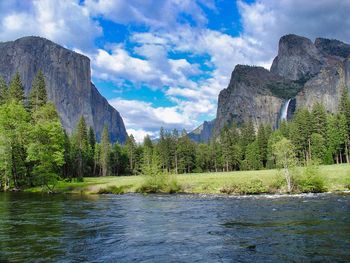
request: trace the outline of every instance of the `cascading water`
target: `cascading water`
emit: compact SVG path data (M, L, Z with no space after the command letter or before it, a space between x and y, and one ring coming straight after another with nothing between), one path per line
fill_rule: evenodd
M280 121L285 120L287 120L288 110L291 99L288 100L284 103L282 108L281 113Z

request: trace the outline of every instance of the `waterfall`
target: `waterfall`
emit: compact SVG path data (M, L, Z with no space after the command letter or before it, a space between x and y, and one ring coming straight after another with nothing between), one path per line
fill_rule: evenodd
M288 100L284 103L282 108L281 113L280 121L284 120L288 120L287 119L288 110L291 99Z

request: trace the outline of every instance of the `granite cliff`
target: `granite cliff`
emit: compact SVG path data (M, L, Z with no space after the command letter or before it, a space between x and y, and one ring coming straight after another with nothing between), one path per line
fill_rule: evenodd
M313 42L307 38L295 35L286 35L281 38L279 42L278 54L274 60L269 71L261 67L237 65L233 71L228 87L219 93L217 114L213 130L211 135L217 136L224 125L234 122L239 125L251 119L256 126L262 123L270 123L273 127L277 127L282 116L290 119L297 108L304 107L311 109L316 101L322 101L329 113L337 110L342 88L350 89L350 45L337 40L318 38Z
M111 141L124 143L127 135L123 121L118 111L112 107L91 82L90 59L85 56L62 47L46 39L39 37L25 37L14 41L0 43L0 74L8 83L14 74L18 71L21 77L25 90L27 96L30 91L32 82L39 69L45 75L48 97L55 104L63 126L70 135L73 132L80 117L84 116L88 125L94 128L98 140L105 125L107 125L109 130Z

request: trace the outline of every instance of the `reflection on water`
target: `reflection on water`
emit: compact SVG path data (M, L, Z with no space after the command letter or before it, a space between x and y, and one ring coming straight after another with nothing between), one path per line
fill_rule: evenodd
M51 261L66 262L184 262L254 262L258 261L285 262L293 261L298 262L313 261L320 262L350 262L350 196L330 195L311 195L299 197L282 197L278 198L256 197L237 198L227 197L183 195L151 195L95 196L91 197L55 195L11 194L0 195L0 261L18 262L47 262Z

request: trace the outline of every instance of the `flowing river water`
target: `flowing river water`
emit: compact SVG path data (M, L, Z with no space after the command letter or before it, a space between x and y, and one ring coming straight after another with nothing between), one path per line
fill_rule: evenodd
M330 194L292 196L260 196L238 197L190 195L150 195L146 196L134 194L117 196L111 195L88 196L0 193L0 262L350 262L350 196Z

